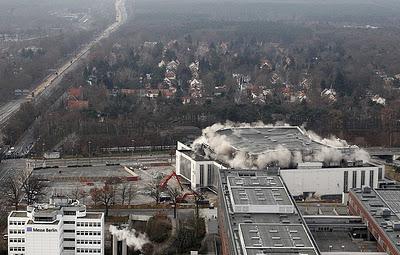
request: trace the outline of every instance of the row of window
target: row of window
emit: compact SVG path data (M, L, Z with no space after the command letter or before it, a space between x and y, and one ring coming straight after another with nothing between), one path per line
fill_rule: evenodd
M77 231L76 234L79 235L83 235L87 236L87 235L91 236L92 235L96 236L96 235L100 236L101 234L101 232L99 231Z
M25 238L10 238L9 241L11 243L24 243L25 242Z
M9 232L11 234L25 234L25 229L10 229Z
M213 174L214 170L213 169L213 165L209 164L207 166L207 186L211 186L213 183ZM204 183L204 170L205 172L204 166L202 163L200 166L200 185L201 187L205 186Z
M9 251L25 251L25 247L9 247Z
M361 171L360 185L358 187L357 184L357 177L358 171L353 171L352 174L352 188L363 187L361 186L366 185L366 171L364 170ZM343 192L347 193L349 190L349 173L348 171L344 171L344 181ZM375 182L374 175L375 177L375 172L374 170L370 170L369 173L369 186L372 188L374 188ZM379 169L378 174L378 181L381 177L382 179L382 171L383 170Z
M72 224L70 225L75 224L75 221L65 221L62 223L67 224Z
M101 240L77 240L77 244L101 244Z
M77 248L77 253L101 253L101 249L97 249L83 248Z
M67 241L75 241L75 238L65 238L62 240Z
M25 222L23 221L11 221L10 220L9 225L25 225Z
M77 222L77 226L80 227L101 227L101 223L99 222Z

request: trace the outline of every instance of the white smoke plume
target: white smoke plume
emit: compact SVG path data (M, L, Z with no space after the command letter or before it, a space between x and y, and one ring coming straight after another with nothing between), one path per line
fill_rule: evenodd
M333 147L347 147L349 146L347 142L344 140L340 139L335 136L332 135L328 138L321 138L319 135L312 131L305 131L306 136L307 135L313 140L322 144Z
M258 156L256 162L257 167L261 169L265 167L269 164L273 162L279 162L280 167L286 168L290 166L292 156L290 151L286 148L281 145L278 145L276 149L270 151L266 151Z
M350 161L355 161L362 160L364 163L370 160L369 154L364 150L360 149L356 146L351 146L345 141L333 136L326 138L322 138L312 131L308 131L302 130L310 139L325 146L321 146L321 150L316 150L310 155L304 155L299 151L291 151L282 145L278 145L275 149L266 151L256 156L251 156L243 151L236 151L231 144L227 136L217 133L218 130L238 127L242 128L257 127L291 126L285 123L267 124L260 121L253 123L236 123L228 121L225 124L217 123L202 130L202 136L197 139L192 143L195 150L199 148L204 144L207 144L211 150L203 150L205 158L213 158L228 163L230 167L235 168L248 169L252 169L256 168L261 169L278 161L280 167L285 168L296 165L305 161L316 161L328 163L333 162L339 163L343 160ZM338 148L351 148L351 154L345 154ZM234 130L233 133L239 136L238 130Z
M141 250L145 244L149 243L150 242L146 234L137 232L135 229L129 229L125 228L123 229L119 229L115 226L114 225L110 225L109 230L112 235L116 237L119 241L126 240L127 246L132 247L136 250Z

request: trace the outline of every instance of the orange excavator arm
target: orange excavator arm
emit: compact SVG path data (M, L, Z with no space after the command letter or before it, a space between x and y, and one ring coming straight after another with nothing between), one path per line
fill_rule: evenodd
M169 181L172 177L176 177L175 178L177 181L182 191L184 190L184 189L179 179L179 177L176 173L176 172L173 171L173 172L164 178L162 180L159 185L159 186L161 189L165 189Z

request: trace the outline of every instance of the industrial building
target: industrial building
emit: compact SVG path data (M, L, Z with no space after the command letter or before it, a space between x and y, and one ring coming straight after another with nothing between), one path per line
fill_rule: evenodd
M100 255L104 254L104 214L96 212L86 212L86 206L79 203L78 201L59 196L57 197L52 197L49 204L38 204L27 207L26 211L12 211L8 217L8 255L19 255L23 254L32 255L64 255L95 254Z
M284 180L291 194L296 197L302 197L312 195L322 198L334 196L340 198L352 188L360 188L365 184L377 189L379 181L384 178L384 167L370 163L367 155L360 155L360 149L356 146L351 146L341 140L321 139L312 135L299 127L289 126L272 126L252 127L224 127L209 134L203 132L203 136L192 143L188 144L178 142L176 154L176 173L191 183L192 190L206 187L216 190L218 170L231 168L240 169L262 169L273 166L279 167L281 176Z
M371 234L373 235L377 242L379 250L391 255L400 255L400 189L372 189L366 186L361 189L354 189L350 191L348 204L349 210L352 214L360 216L366 224Z
M218 192L219 200L218 213L219 227L222 249L222 254L227 255L285 254L296 254L313 255L320 254L314 240L310 233L285 185L281 178L277 174L277 169L259 170L242 170L224 169L219 172Z

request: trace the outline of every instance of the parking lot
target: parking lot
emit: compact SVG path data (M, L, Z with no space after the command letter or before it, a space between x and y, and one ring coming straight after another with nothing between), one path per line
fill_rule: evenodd
M117 205L122 203L122 192L125 192L125 205L128 204L134 205L151 203L155 201L150 195L149 187L151 183L158 182L165 176L170 174L175 168L173 164L170 164L170 160L164 158L162 159L146 160L135 159L135 161L129 162L125 160L121 165L102 165L79 167L73 166L67 167L65 166L57 167L53 165L51 168L40 168L33 170L32 175L42 180L48 184L45 192L46 196L42 199L45 201L52 195L66 195L88 205L94 204L90 192L93 188L102 188L106 182L114 182L115 194L113 202ZM169 186L178 188L178 182L173 177L168 183ZM128 195L133 197L128 203ZM184 192L189 192L186 186Z

